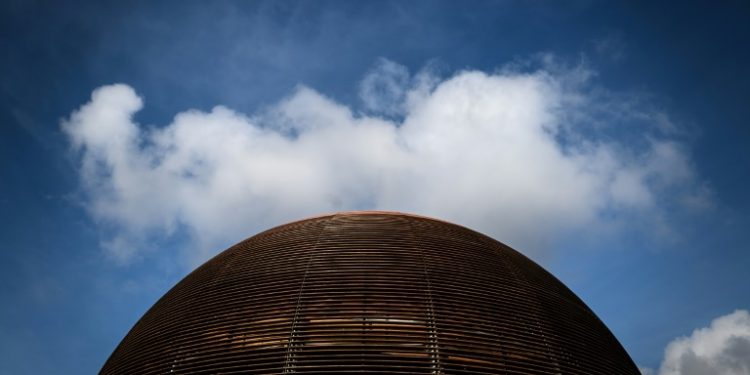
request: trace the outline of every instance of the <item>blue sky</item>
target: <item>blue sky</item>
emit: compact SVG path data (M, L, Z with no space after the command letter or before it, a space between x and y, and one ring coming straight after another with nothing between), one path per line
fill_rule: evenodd
M750 8L738 0L720 6L692 1L677 7L649 2L407 2L134 2L48 3L6 0L0 7L0 123L0 299L0 374L95 373L136 320L164 293L196 265L231 244L284 221L325 211L355 209L397 209L441 217L487 233L536 259L577 293L614 332L639 366L659 374L688 374L692 364L723 373L750 374L749 344L750 201L747 194L750 178L750 106L746 106L750 84ZM700 341L708 337L718 345L707 349Z

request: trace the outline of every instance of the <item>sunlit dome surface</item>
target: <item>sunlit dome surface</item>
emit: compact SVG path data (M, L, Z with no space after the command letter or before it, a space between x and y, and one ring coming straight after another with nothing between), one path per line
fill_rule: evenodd
M406 214L379 212L348 212L312 218L276 227L237 244L196 269L159 300L130 331L103 367L101 374L271 374L294 373L317 374L348 373L426 374L640 374L636 366L612 334L581 300L549 273L523 255L486 236L454 224Z

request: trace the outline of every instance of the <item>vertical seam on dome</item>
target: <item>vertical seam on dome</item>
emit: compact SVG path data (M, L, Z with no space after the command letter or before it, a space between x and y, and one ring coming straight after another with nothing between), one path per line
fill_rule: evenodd
M534 326L536 333L540 338L540 342L544 344L544 348L547 354L547 358L550 364L555 366L556 375L563 374L560 365L560 355L554 351L565 352L562 346L553 347L550 343L548 336L544 331L541 324L543 316L548 313L540 298L539 292L528 298L529 302L537 307L537 311L529 311L529 315ZM518 282L524 284L526 289L538 290L532 283L528 274L528 270L524 269L517 261L517 256L513 253L507 253L502 246L498 252L504 258L506 263ZM524 255L521 259L526 258Z
M287 374L297 372L294 370L296 359L296 338L297 338L296 331L300 309L301 299L311 264L322 235L329 223L336 215L329 217L321 227L316 238L316 240L312 248L306 265L305 270L298 294L292 325L287 343L287 348L284 365L282 370L283 374Z
M428 329L428 354L431 358L433 374L443 374L442 363L440 360L440 354L438 334L435 317L434 303L432 293L431 282L423 248L421 245L421 240L417 232L412 223L411 218L403 217L411 230L410 232L416 241L416 246L419 252L423 267L423 271L426 284L426 292L428 305L427 307Z

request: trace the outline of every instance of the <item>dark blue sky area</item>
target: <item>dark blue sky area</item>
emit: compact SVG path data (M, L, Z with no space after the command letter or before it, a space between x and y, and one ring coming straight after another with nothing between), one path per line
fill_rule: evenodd
M171 259L179 253L180 238L162 239L164 251L125 267L103 257L99 244L102 227L83 207L76 160L59 122L89 99L93 88L121 81L135 88L147 103L135 120L156 126L168 124L176 113L192 108L209 110L218 103L247 114L277 102L301 83L354 108L358 108L357 83L381 56L402 64L414 72L432 62L443 75L468 68L491 72L514 61L525 61L546 52L568 65L583 63L597 73L597 84L614 92L635 94L647 99L648 106L669 113L690 153L694 168L709 189L716 204L708 213L675 221L681 241L664 243L625 234L606 251L582 250L548 260L544 265L579 294L614 332L639 365L658 368L666 343L736 309L750 309L747 272L750 268L750 198L750 104L750 5L744 1L708 2L615 2L593 1L551 2L534 1L296 2L71 2L3 1L0 12L0 222L0 374L80 374L96 372L127 331L154 301L190 270Z

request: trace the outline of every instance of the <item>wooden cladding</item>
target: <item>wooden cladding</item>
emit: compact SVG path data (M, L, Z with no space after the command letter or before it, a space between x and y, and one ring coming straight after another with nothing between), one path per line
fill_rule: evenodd
M604 324L564 285L532 261L499 242L465 228L437 220L397 213L351 212L309 219L274 228L244 241L216 256L182 280L150 309L122 341L101 370L101 374L340 374L348 373L419 374L640 374L636 366Z

